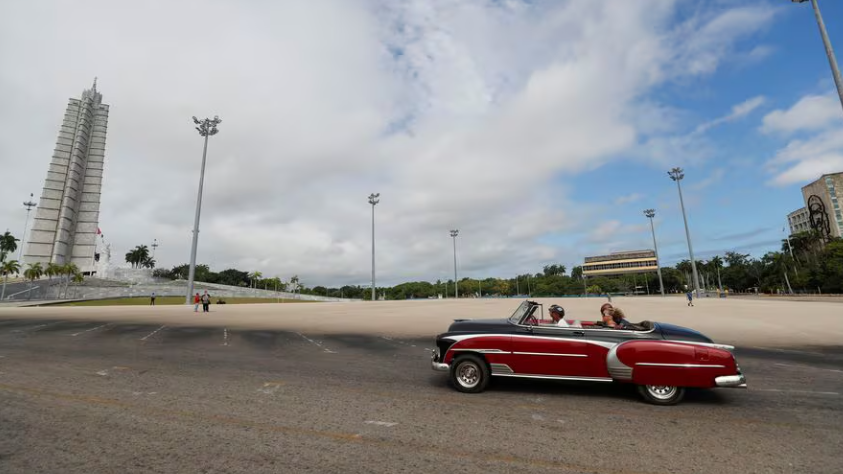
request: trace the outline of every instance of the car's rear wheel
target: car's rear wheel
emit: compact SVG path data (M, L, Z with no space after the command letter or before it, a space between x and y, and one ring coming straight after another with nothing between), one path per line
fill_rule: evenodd
M651 385L639 385L638 390L644 399L649 403L657 405L674 405L678 403L683 399L685 392L685 388L673 386Z
M482 357L472 354L467 354L458 357L451 365L451 370L450 374L452 383L457 390L467 393L477 393L483 391L489 383L490 375L490 371L485 361Z

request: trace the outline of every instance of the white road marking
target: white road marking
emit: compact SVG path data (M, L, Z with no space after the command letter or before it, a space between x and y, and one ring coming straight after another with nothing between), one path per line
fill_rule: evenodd
M143 341L147 339L160 331L165 328L165 325L163 325L151 333L144 337L139 340L141 340Z
M72 336L76 336L92 331L99 329L108 325L108 323L107 323L100 326L83 331L73 334L70 335Z
M108 375L108 371L107 370L104 370L97 372L97 375L103 376L107 376Z
M777 389L771 389L755 388L750 390L770 392L785 393L799 393L812 394L827 395L838 396L841 394L837 392L817 391L799 390Z
M228 346L228 333L227 328L224 328L224 346Z
M372 424L382 426L391 427L396 425L399 424L395 422L391 422L377 421L368 420L364 422L367 424Z
M41 329L48 326L54 325L60 323L58 322L53 322L55 323L50 323L39 325L29 328L27 329L31 329L30 333L31 332L36 332ZM12 330L11 332L15 333L24 332L27 328L23 328L25 329Z
M834 372L843 374L843 370L823 368L806 365L787 364L783 363L776 363L775 365L795 368L799 369L803 369L808 368L818 370Z
M268 382L264 383L263 387L258 389L257 391L267 394L273 394L279 389L283 382Z
M315 341L302 334L303 333L295 333L297 334L306 340L320 348L324 350L324 352L329 353L335 353L337 352L328 349L321 345L321 343Z

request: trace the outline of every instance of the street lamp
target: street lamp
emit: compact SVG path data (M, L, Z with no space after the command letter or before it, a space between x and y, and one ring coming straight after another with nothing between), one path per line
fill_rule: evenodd
M208 142L208 137L218 133L217 127L221 122L218 116L214 116L213 120L206 118L200 121L196 116L192 116L193 120L197 126L196 129L204 139L204 144L196 208L189 271L186 299L186 304L191 304L192 295L194 290L194 280L195 274L196 256L198 241L199 226L205 167Z
M456 248L456 238L459 233L459 229L450 230L450 235L453 240L454 269L455 279L455 298L458 298L458 288L457 271Z
M645 209L644 214L650 221L654 247L655 254L657 262L657 270L659 279L661 296L664 296L664 289L661 270L660 269L660 264L654 228L653 221L655 214L654 209Z
M684 174L681 168L677 167L668 172L670 178L676 182L678 191L679 192L680 202L684 222L692 269L693 277L693 281L696 296L699 297L699 279L695 263L689 229L684 206L684 202L681 189L680 181L684 178Z
M368 196L368 201L372 206L372 301L376 301L375 268L375 222L374 218L375 214L375 205L379 203L379 193L373 193Z
M841 104L843 107L843 82L835 57L818 5L817 0L811 0L812 5L827 55L832 71L833 77ZM790 0L794 3L803 3L809 0Z
M154 239L154 241L152 245L151 246L153 250L151 259L152 257L153 261L155 257L155 252L157 248L160 245L157 243L157 239Z
M22 253L25 242L27 226L28 226L28 220L30 212L32 208L37 207L37 203L33 202L32 199L35 195L31 192L29 201L22 203L26 208L27 213L26 216L23 234L21 238L21 246L19 252L19 256L18 261L22 263Z

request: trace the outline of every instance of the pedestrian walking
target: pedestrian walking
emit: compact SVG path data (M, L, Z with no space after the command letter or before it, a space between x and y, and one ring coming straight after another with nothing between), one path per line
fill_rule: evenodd
M199 293L197 292L194 297L194 312L198 312L198 308L201 301L201 299Z
M694 306L693 301L693 295L692 291L688 291L686 295L688 300L687 306L691 307Z
M154 306L155 305L156 293L153 291L151 294L151 296L150 305Z

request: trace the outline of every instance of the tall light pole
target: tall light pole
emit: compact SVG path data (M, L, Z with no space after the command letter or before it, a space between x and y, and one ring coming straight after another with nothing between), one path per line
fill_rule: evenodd
M654 228L653 219L655 215L654 209L645 209L644 214L649 220L651 225L651 229L653 240L655 254L657 262L657 270L659 279L660 287L660 292L663 297L664 295L664 289L661 270L660 269L660 263L658 253L656 238Z
M24 247L26 236L26 232L28 224L28 220L30 212L32 208L37 207L37 203L33 202L34 193L30 193L30 200L26 202L23 202L23 204L26 208L27 213L26 216L23 234L21 238L21 244L19 252L19 256L18 261L22 263L22 252Z
M186 304L191 304L192 296L194 289L194 281L200 217L207 149L209 137L218 133L217 125L222 123L218 116L214 116L213 120L206 118L200 121L197 117L193 116L193 121L197 125L196 129L204 139L204 144L196 208L189 271L186 299Z
M450 230L450 236L452 237L453 243L454 272L455 278L455 298L458 298L458 289L457 270L456 247L456 238L459 233L459 229Z
M815 15L830 65L841 105L843 107L843 82L829 38L822 17L817 1L818 0L811 0ZM808 0L790 0L794 3L803 3Z
M668 172L670 178L676 182L678 191L679 192L680 202L683 217L690 257L696 296L699 297L699 292L700 288L698 275L695 262L690 235L681 188L680 181L684 178L684 174L681 168L677 167Z
M153 261L155 257L155 252L157 248L160 245L157 243L157 239L154 239L154 241L152 245L151 246L153 250L151 259L152 257Z
M375 258L375 222L374 218L375 214L375 205L379 203L379 193L373 193L368 196L368 201L372 206L372 301L376 301Z

